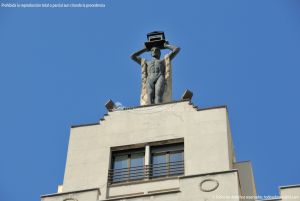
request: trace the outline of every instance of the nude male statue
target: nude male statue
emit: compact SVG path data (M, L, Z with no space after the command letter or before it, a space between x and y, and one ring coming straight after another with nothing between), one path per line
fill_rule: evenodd
M146 60L147 69L146 72L147 73L146 80L146 84L147 96L148 104L155 104L162 103L165 81L165 62L164 60L160 60L161 53L160 49L156 47L152 47L151 49L151 53L152 59L150 60ZM177 54L180 50L180 48L169 44L165 43L163 47L171 50L171 51L168 56L169 56L170 60L172 60ZM149 51L145 46L144 48L132 54L131 57L134 61L141 65L142 61L142 57L138 57L145 52Z

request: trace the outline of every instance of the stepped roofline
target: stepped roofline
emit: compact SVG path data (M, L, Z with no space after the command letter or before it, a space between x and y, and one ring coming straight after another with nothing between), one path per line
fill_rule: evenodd
M117 110L108 111L108 113L116 112L117 111L121 111L132 110L141 108L152 107L158 106L171 104L178 103L187 102L194 107L196 111L213 110L211 109L225 108L227 111L227 105L212 106L213 107L199 108L199 107L194 105L190 100L176 100L178 101L174 101L157 104L145 105L141 105L137 106L127 107ZM94 122L96 123L78 124L72 125L69 127L74 128L87 126L91 126L100 125L100 122ZM105 118L101 118L100 121L104 119ZM109 115L107 114L103 115L105 116Z

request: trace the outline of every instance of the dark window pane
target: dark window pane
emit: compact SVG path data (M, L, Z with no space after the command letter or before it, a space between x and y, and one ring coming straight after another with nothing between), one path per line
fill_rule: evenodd
M183 152L177 152L173 153L170 153L170 162L169 171L170 169L169 174L172 175L178 175L183 174L184 169L183 162Z
M123 155L119 156L115 156L113 166L113 182L119 182L124 181L128 179L128 155Z
M153 155L153 160L152 161L154 165L157 164L164 163L168 162L166 160L166 154L164 153L160 153L162 154L157 154Z
M152 154L153 153L159 153L168 152L179 151L183 150L183 144L181 143L177 144L162 145L153 147L151 149Z
M158 154L153 154L152 161L152 176L155 177L163 176L167 175L168 171L167 160L166 153L162 153Z
M130 179L134 180L139 179L143 179L144 177L144 153L134 153L136 154L131 154L130 165Z
M131 157L131 167L143 166L144 164L144 153L134 153L136 154L132 154Z
M117 169L128 168L128 155L124 155L122 156L116 156L114 162L114 169Z
M170 153L170 162L184 161L183 160L183 153L182 152L178 152L176 153Z

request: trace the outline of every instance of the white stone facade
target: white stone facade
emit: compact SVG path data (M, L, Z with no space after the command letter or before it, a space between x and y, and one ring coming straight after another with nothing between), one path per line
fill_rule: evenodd
M256 195L256 190L250 161L236 163L233 148L227 111L225 106L203 109L197 109L188 101L179 101L164 104L144 106L109 112L102 121L96 124L77 126L72 127L70 137L63 185L59 187L59 193L46 195L40 198L44 201L85 201L126 200L130 201L141 200L174 201L229 200L244 200L242 196L249 196L247 200L253 200ZM183 143L183 159L184 167L180 175L169 175L156 178L149 176L136 180L131 180L115 183L108 181L109 171L112 167L114 153L137 149L142 150L145 154L144 165L151 168L151 150L153 146L168 146L176 143ZM290 194L300 196L300 186L281 187L281 195L285 197ZM290 199L278 199L285 201ZM168 166L170 172L170 164Z

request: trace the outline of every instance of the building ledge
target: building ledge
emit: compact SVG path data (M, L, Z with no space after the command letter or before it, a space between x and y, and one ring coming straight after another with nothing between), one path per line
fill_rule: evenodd
M294 188L300 188L300 184L297 184L295 185L280 186L279 188L281 189Z
M100 125L101 124L97 122L97 123L81 124L75 125L70 126L72 127L70 128L75 128L79 127L88 126Z
M175 188L173 189L163 189L159 191L149 191L149 192L145 194L141 192L142 193L138 193L134 195L128 196L125 195L121 196L123 195L118 196L114 196L104 200L99 200L102 201L107 201L118 200L122 200L132 198L146 197L151 196L167 194L175 193L179 193L182 192L178 189L180 188Z
M130 107L126 107L120 110L113 110L116 111L129 110L134 109L147 107L156 106L171 104L184 102L188 102L191 103L191 101L189 100L175 100L177 101L172 101L163 103L155 104L143 105Z
M187 102L191 105L192 105L194 104L190 101L192 100L185 99L183 100L178 100L162 103L157 104L143 105L131 107L126 107L122 109L118 110L110 111L112 112L116 111L129 110L141 108L148 107L150 107L164 105L172 104L176 103ZM216 106L204 108L199 108L196 106L194 106L198 112L199 111L213 109L223 108L227 108L227 106L225 105L219 105L221 106Z
M180 179L185 179L189 178L198 177L212 175L222 174L231 173L238 172L238 170L236 169L231 169L233 170L228 170L224 171L214 172L199 174L192 175L182 176L178 178Z
M99 188L90 188L92 189L88 189L73 191L71 191L59 193L55 193L51 194L41 195L41 198L50 197L59 196L69 194L81 193L91 191L98 191L99 195L100 193L100 192Z
M145 180L130 181L121 183L117 183L111 184L108 186L114 188L112 187L125 186L139 184L144 183L148 183L161 181L170 180L175 180L180 178L180 176L171 176L169 177L164 177L151 179Z

